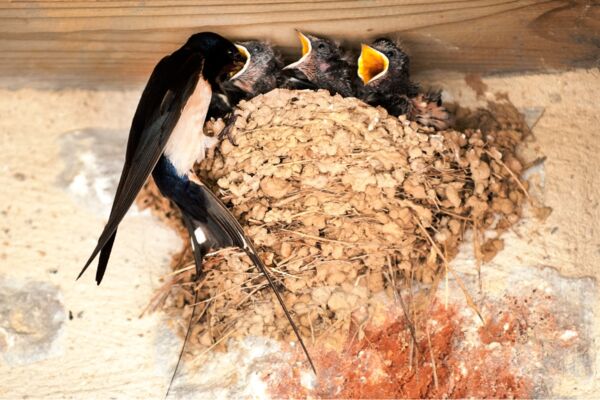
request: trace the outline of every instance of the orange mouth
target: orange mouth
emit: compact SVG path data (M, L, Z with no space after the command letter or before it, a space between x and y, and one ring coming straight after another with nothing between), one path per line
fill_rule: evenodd
M363 44L361 46L361 53L358 62L358 75L365 85L383 76L387 73L389 66L389 59L384 54L370 46Z
M296 68L306 60L312 50L312 45L309 38L300 31L296 31L301 43L302 47L302 57L297 61L283 68L286 69L291 69Z
M251 55L247 48L241 45L237 44L235 44L236 47L240 53L245 58L245 62L244 63L241 67L237 68L234 69L230 74L230 75L229 79L232 80L237 78L243 74L247 69L249 64L250 64Z

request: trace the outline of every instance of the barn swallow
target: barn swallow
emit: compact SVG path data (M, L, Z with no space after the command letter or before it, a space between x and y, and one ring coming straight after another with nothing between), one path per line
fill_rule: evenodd
M214 33L205 32L192 35L182 47L160 61L152 73L141 97L132 122L126 153L125 162L109 218L94 250L78 277L82 275L99 253L99 261L95 279L99 285L105 272L115 238L118 226L133 202L146 180L158 164L154 177L164 170L163 165L170 165L178 178L185 181L187 173L197 159L202 158L213 140L203 135L202 128L211 96L211 83L223 69L230 68L237 56L238 52L234 45L224 38ZM163 185L158 185L161 192L169 190Z
M284 67L284 71L291 75L290 79L284 87L293 88L301 88L316 89L320 88L329 90L331 94L339 94L345 97L354 96L354 73L355 67L351 65L342 49L332 40L325 38L321 38L297 31L298 36L302 45L302 57L297 61Z
M383 38L374 41L372 45L362 44L357 73L363 84L359 91L359 97L369 104L386 108L390 114L397 116L408 113L411 103L409 99L418 94L419 87L411 82L409 74L409 58L407 54L390 40Z
M269 92L277 87L278 78L283 65L283 63L280 56L269 43L262 41L248 41L235 44L240 52L246 59L242 69L236 73L228 80L224 82L224 88L229 97L233 97L232 93L237 90L242 92L244 100Z
M98 254L99 258L95 281L100 284L104 275L117 232L117 228L151 173L162 194L173 201L181 209L186 227L190 231L196 264L196 279L202 273L202 259L208 250L234 246L241 248L267 278L287 316L313 369L313 364L282 299L265 267L252 244L235 218L208 188L187 176L196 161L204 158L207 148L215 144L217 139L203 135L203 128L216 78L233 67L241 56L234 44L217 34L209 31L192 35L182 47L164 58L156 65L143 92L132 121L124 165L109 218L94 250L77 278L81 277Z
M424 94L420 92L420 86L410 80L409 57L402 49L389 39L382 38L376 40L370 45L362 44L358 65L357 74L364 84L358 90L361 99L371 105L384 107L393 116L407 115L409 119L416 120L425 125L432 126L437 129L443 129L448 126L449 115L441 103L441 93L431 91Z
M234 44L244 59L237 71L233 71L220 77L218 81L219 91L213 94L209 116L217 118L223 117L228 113L242 100L247 100L260 94L269 92L277 87L283 64L280 56L268 42L254 40Z

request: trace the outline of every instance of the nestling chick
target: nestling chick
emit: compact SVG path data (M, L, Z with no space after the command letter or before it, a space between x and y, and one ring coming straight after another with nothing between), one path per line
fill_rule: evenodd
M223 88L230 99L236 104L242 99L248 99L260 94L266 93L276 88L278 80L283 64L282 60L269 43L260 41L245 41L247 42L236 43L237 48L247 58L241 70L239 71L228 80L223 83Z
M363 84L358 91L361 99L371 105L384 107L389 113L396 116L407 115L409 119L416 120L425 125L434 127L438 129L443 129L448 126L449 114L441 105L441 93L437 92L421 93L419 85L411 81L409 72L410 62L408 55L390 39L382 38L376 40L370 45L362 44L361 54L358 60L358 77L362 80Z
M410 81L409 68L409 58L407 54L390 40L384 38L375 40L370 46L362 43L361 54L358 60L358 75L364 84L360 89L360 98L369 104L386 108L390 114L395 115L407 114L411 103L409 99L416 96L419 92L419 87Z
M297 89L302 88L318 89L320 88L329 90L333 94L339 93L343 97L354 96L355 66L351 65L341 48L332 40L318 37L297 31L298 36L302 45L302 57L297 61L285 67L284 71L289 78L281 86L287 88Z
M280 79L283 63L280 56L269 43L262 41L248 41L235 44L242 56L246 59L237 72L221 77L219 85L219 92L214 94L212 98L208 116L215 118L225 118L232 113L234 107L242 100L247 100L260 94L266 93L276 88ZM227 121L226 126L220 136L229 135L236 118L230 117Z

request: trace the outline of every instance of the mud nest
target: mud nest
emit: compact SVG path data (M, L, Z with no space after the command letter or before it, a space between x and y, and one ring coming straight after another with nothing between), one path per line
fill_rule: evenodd
M448 265L468 230L474 231L475 256L482 262L489 261L504 246L500 234L520 219L524 202L528 199L526 183L518 181L524 166L515 153L528 130L513 106L483 113L487 128L483 131L467 128L437 132L401 117L389 116L385 110L369 106L356 99L331 96L326 92L276 90L238 105L233 136L236 146L226 139L196 167L196 173L230 208L256 246L278 284L305 340L314 343L328 332L346 332L351 321L364 323L381 303L376 297L384 293L391 298L400 289L431 291L450 270ZM215 347L226 338L257 335L294 340L293 333L266 281L241 251L227 248L207 257L204 267L205 274L197 285L200 301L188 348L196 350ZM173 258L173 273L153 302L162 305L180 320L182 332L194 298L193 259L186 233L179 222L178 211L160 197L150 181L141 201L173 224L185 238L185 248ZM477 116L456 110L464 123L479 123ZM224 125L221 120L208 122L206 129L218 134Z

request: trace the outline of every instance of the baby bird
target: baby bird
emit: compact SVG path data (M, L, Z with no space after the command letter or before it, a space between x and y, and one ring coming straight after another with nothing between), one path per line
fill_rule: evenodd
M284 71L288 78L281 86L286 88L297 89L327 89L332 94L339 94L345 97L354 96L355 76L355 66L351 65L343 51L334 41L297 31L298 36L302 45L302 57L297 61L285 67Z
M221 85L233 106L243 99L248 99L260 94L266 93L276 88L283 65L281 58L267 42L259 41L245 41L247 42L236 43L238 50L244 55L246 59L242 68Z
M441 92L421 93L419 85L411 81L409 72L410 62L408 55L390 39L382 38L376 40L370 45L362 44L361 49L361 54L358 60L358 67L357 74L364 84L358 88L359 98L374 106L382 106L393 116L406 115L410 119L438 129L443 129L448 126L449 114L441 104Z
M280 56L268 42L254 40L234 44L245 59L243 63L233 74L221 76L218 82L217 92L213 94L209 111L209 117L220 118L224 117L231 112L236 105L242 100L246 100L256 96L270 91L276 88L281 80L281 71L283 64Z
M385 107L391 115L407 114L411 103L409 99L416 96L419 92L419 87L410 81L409 68L409 58L407 54L390 40L384 38L375 40L370 46L362 43L360 56L358 60L358 75L364 84L359 90L361 99L372 105Z
M231 142L235 143L230 133L236 118L231 115L234 108L241 100L247 100L261 94L266 93L276 88L281 80L281 70L284 64L280 56L268 42L252 40L234 44L246 60L233 75L229 74L221 77L218 84L218 92L213 94L208 114L209 118L226 118L226 127L220 132L220 137L227 136Z

